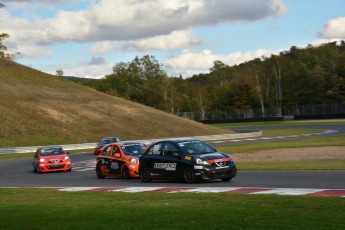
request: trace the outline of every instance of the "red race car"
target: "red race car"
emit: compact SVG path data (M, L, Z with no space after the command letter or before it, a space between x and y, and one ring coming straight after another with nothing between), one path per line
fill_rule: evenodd
M143 153L146 147L146 145L140 142L122 142L118 143L112 143L105 146L97 157L96 169L96 173L97 177L101 179L107 176L114 177L123 177L127 179L134 178L139 178L139 172L138 170L139 166L139 158Z
M63 148L59 146L43 146L38 148L34 156L33 162L32 163L33 167L33 171L38 173L45 172L65 171L70 172L72 169L71 161L68 155L69 153L63 150Z

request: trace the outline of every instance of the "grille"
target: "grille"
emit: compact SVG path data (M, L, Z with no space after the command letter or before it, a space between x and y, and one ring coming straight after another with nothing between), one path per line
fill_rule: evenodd
M212 163L212 166L219 167L226 167L230 165L230 161L225 161L227 162L218 162Z
M46 167L49 169L60 169L64 167L64 165L51 165Z

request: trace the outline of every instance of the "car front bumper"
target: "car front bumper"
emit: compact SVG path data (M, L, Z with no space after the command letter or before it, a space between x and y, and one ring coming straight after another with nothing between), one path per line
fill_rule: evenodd
M236 176L237 174L237 168L235 164L232 161L230 165L226 167L222 167L206 166L196 165L194 166L195 176L205 180L210 179L215 179L232 178Z
M71 163L67 163L65 164L39 164L39 171L42 172L48 172L63 171L67 171L71 170Z

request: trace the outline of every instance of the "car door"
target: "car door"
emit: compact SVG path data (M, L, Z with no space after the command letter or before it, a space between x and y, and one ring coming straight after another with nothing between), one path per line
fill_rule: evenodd
M119 147L116 145L112 145L111 154L109 158L109 160L108 169L111 174L117 175L121 175L121 169L124 163L126 163L122 160L121 155L122 157Z
M110 159L112 146L110 145L109 145L105 147L104 148L100 154L97 158L98 159L98 163L97 164L101 167L104 174L107 175L111 172L109 172L110 164Z
M156 178L161 176L161 171L158 166L161 161L162 155L161 157L162 145L163 145L162 141L151 146L144 156L143 154L143 160L144 166L148 171L153 178Z
M176 178L178 177L178 173L177 169L180 165L181 163L180 159L180 155L176 146L172 143L167 142L163 144L162 149L162 155L160 167L161 173L164 177L171 178Z

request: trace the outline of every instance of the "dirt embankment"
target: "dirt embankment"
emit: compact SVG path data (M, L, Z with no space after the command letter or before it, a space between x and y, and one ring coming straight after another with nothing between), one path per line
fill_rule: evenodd
M235 162L270 162L303 161L307 161L330 160L345 160L345 146L332 146L328 147L319 147L297 148L287 148L272 150L261 150L253 152L238 153L233 155Z

